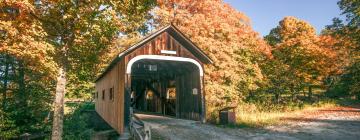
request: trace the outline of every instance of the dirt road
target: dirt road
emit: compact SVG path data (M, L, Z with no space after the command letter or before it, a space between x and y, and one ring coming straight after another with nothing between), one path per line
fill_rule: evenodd
M152 126L153 134L153 139L178 140L239 140L243 139L262 140L288 140L309 139L344 140L353 140L360 139L360 109L351 107L338 107L334 108L331 108L305 112L295 117L282 119L283 123L280 125L270 126L263 128L224 128L217 126L206 124L201 124L198 122L188 120L176 119L162 116L158 116L139 114L139 117Z

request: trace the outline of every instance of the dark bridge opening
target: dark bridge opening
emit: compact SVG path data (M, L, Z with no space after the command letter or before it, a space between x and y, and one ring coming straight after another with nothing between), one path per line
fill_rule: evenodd
M195 120L200 120L202 108L200 88L201 88L199 68L195 64L188 62L183 62L163 60L156 60L144 59L135 62L132 66L131 71L131 105L135 111L146 112L172 116L180 118Z

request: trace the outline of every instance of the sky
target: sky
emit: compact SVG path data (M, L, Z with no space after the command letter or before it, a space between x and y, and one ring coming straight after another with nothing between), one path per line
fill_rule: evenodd
M299 18L308 22L316 28L317 34L327 25L331 25L333 17L345 17L340 15L341 12L337 4L337 0L223 0L227 3L241 12L245 13L251 20L253 29L258 32L263 36L268 34L272 28L275 28L282 19L286 16L293 16Z

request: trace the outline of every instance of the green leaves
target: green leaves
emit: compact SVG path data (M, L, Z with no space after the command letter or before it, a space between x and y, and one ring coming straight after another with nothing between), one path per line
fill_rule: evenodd
M97 74L101 72L104 65L109 63L109 58L113 58L115 54L113 52L113 42L117 39L119 34L127 34L144 27L148 12L154 5L155 1L150 0L142 1L134 1L130 0L126 1L99 1L95 0L85 1L76 1L62 0L54 2L52 1L44 2L38 9L38 16L41 20L42 26L48 35L49 42L56 48L54 58L59 65L66 68L71 83L67 84L71 90L68 97L83 97L86 95L91 93L93 88L90 83L94 81ZM82 84L88 85L84 87Z
M360 47L360 2L356 0L342 0L338 2L340 8L346 16L348 22L344 23L340 20L336 18L333 20L333 24L328 26L323 32L323 34L331 35L333 37L339 40L337 44L338 46L347 52L345 61L347 65L343 66L343 70L340 76L333 76L340 80L334 81L328 92L331 96L350 96L354 98L360 99L360 91L359 87L360 75L359 77L360 70L359 66L360 62L360 57L359 59L360 53L359 49ZM344 94L335 93L339 91Z
M343 12L342 14L345 14L349 22L350 27L351 26L358 27L360 26L360 2L357 0L340 0L338 3L338 4L340 8Z
M151 0L139 1L127 0L129 1L100 1L96 0L78 1L70 0L42 1L36 6L33 1L23 0L7 0L0 3L0 60L3 55L9 55L13 59L9 69L6 71L12 74L18 74L16 76L10 75L6 78L2 77L5 70L2 70L5 63L0 61L0 82L2 95L7 96L6 99L1 96L0 101L5 102L9 101L6 107L8 110L0 110L5 112L10 116L3 116L2 112L0 117L5 118L7 122L0 121L10 128L5 128L0 125L0 130L6 129L10 134L3 134L14 136L26 132L33 132L48 131L48 122L51 120L44 120L51 108L56 76L57 76L57 69L61 67L66 69L69 83L67 83L69 93L66 97L84 98L89 99L94 88L93 82L96 76L114 55L120 49L113 45L119 34L128 34L146 28L145 22L149 17L147 12L155 6L155 1ZM2 85L4 80L9 80L8 85Z

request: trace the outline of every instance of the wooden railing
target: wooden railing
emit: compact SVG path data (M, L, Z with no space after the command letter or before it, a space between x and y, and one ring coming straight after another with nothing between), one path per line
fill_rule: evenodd
M131 135L134 140L151 140L151 130L150 126L143 122L142 122L140 118L136 116L133 112L133 110L131 107L130 112L130 117L131 115L130 124L130 131Z

